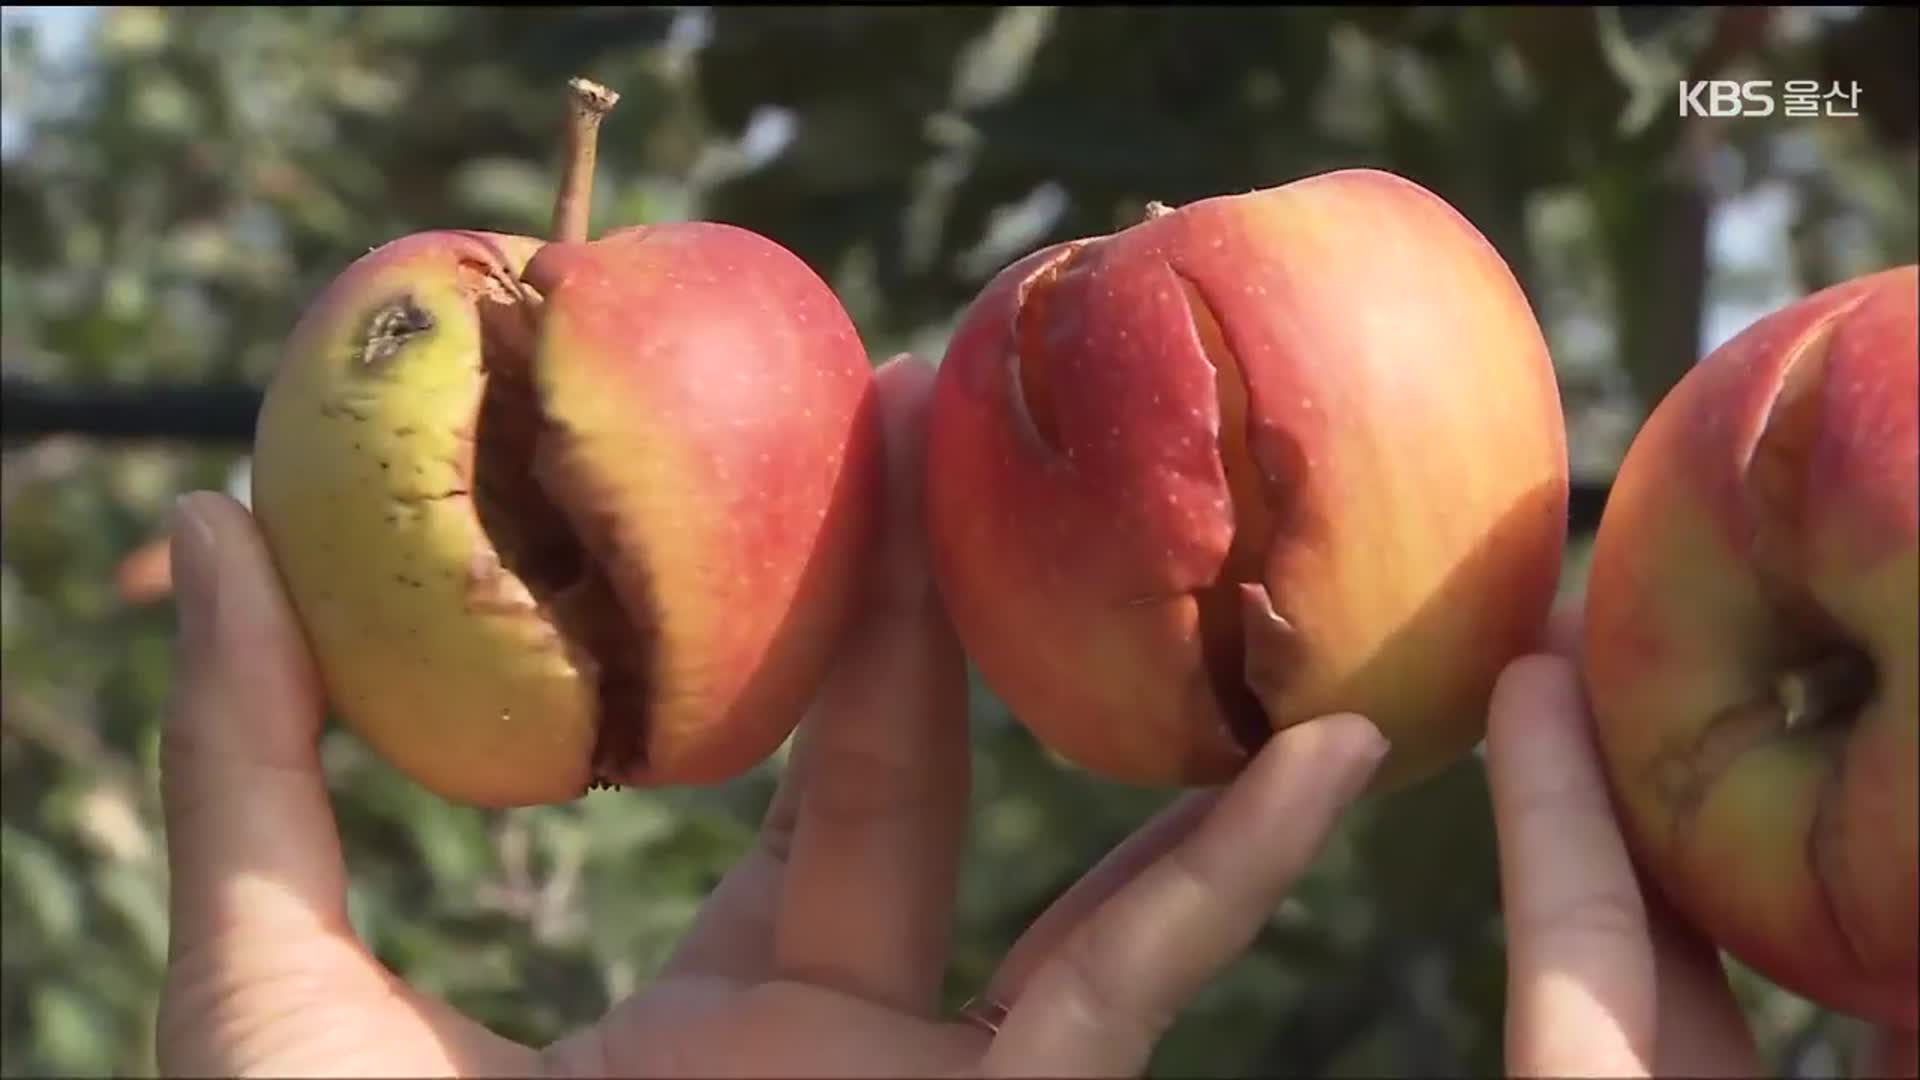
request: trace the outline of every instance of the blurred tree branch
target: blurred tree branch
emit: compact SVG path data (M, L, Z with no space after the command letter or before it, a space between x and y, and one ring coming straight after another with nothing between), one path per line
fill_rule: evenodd
M250 443L262 392L247 385L148 383L123 386L67 387L11 376L0 380L0 428L8 442L64 434L116 440L169 440L221 444Z
M9 443L66 434L106 440L160 440L245 447L251 441L262 392L247 385L144 384L140 386L75 388L53 386L15 376L0 381L4 436ZM1606 484L1577 478L1570 493L1570 524L1575 535L1589 534L1597 527L1608 489Z
M1726 125L1712 120L1680 118L1674 110L1647 127L1630 157L1625 183L1636 190L1632 203L1651 209L1652 228L1632 229L1624 221L1611 234L1617 259L1615 280L1620 294L1620 359L1642 405L1650 410L1698 359L1706 310L1709 232L1715 201L1712 168ZM1683 77L1690 82L1716 78L1762 42L1774 15L1770 8L1721 8L1713 24L1711 36L1687 66Z

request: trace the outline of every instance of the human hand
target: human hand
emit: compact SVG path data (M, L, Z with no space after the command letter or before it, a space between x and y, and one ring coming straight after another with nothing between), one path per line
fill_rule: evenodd
M718 886L655 983L582 1032L540 1050L506 1040L388 972L352 932L346 913L347 869L316 752L324 706L315 671L259 536L242 506L220 495L195 495L183 505L174 540L183 663L163 742L163 787L171 878L169 957L159 1025L159 1065L165 1075L1052 1075L1136 1075L1179 1008L1249 943L1377 766L1386 744L1360 717L1322 718L1277 735L1230 788L1185 797L1109 856L1039 918L1007 956L971 1019L940 1016L937 995L946 961L969 782L964 658L927 577L918 526L919 417L932 369L898 360L879 373L890 447L890 530L871 598L809 715L755 845Z
M1508 958L1505 1042L1508 1073L1517 1076L1763 1076L1753 1035L1730 990L1717 948L1686 926L1652 889L1642 889L1613 812L1577 667L1568 657L1576 655L1578 612L1571 609L1556 618L1553 653L1524 657L1505 670L1491 702L1487 740L1487 764L1498 837ZM1878 1029L1855 1068L1860 1076L1915 1076L1916 1033Z

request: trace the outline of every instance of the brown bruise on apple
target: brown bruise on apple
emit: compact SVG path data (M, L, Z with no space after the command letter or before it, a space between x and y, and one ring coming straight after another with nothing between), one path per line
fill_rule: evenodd
M1868 653L1846 636L1803 586L1807 551L1805 502L1812 477L1811 460L1819 438L1828 351L1835 328L1851 307L1836 311L1803 342L1797 355L1784 366L1772 401L1742 471L1742 489L1753 524L1750 543L1763 594L1778 614L1776 625L1804 628L1773 642L1772 675L1761 697L1727 706L1693 738L1668 748L1650 759L1645 782L1669 813L1668 840L1677 850L1685 844L1704 803L1720 778L1748 752L1781 740L1793 740L1826 760L1805 854L1827 918L1862 970L1871 969L1870 950L1854 935L1858 920L1848 917L1845 885L1853 869L1845 865L1844 829L1859 827L1840 812L1846 783L1846 736L1876 694L1876 670Z
M376 309L363 329L357 360L359 371L375 374L383 373L409 341L434 330L435 322L430 312L419 305L411 295L402 295Z
M1261 427L1244 372L1227 344L1218 319L1196 283L1169 263L1164 268L1178 283L1201 354L1211 369L1217 425L1209 434L1216 447L1232 524L1231 539L1211 580L1181 595L1129 598L1128 605L1191 601L1197 610L1199 667L1230 742L1250 759L1273 736L1276 720L1268 704L1278 700L1300 654L1295 626L1277 610L1263 576L1291 492L1297 490L1305 461L1292 442ZM1058 458L1066 453L1056 413L1056 396L1046 335L1056 285L1098 241L1067 244L1020 283L1015 301L1012 406L1032 437ZM1150 221L1173 212L1163 204L1152 203L1147 216Z
M609 544L610 530L579 527L597 516L568 504L573 492L560 440L545 414L533 381L543 297L500 266L464 257L456 265L461 295L473 305L480 326L482 391L478 413L460 441L466 454L458 469L465 482L443 496L468 500L486 546L474 549L467 560L465 605L472 614L523 616L543 623L579 677L595 685L595 740L586 790L614 786L645 768L649 702L649 613L624 604L609 583L607 563L621 557ZM410 294L401 293L376 306L361 335L360 369L372 374L404 361L408 342L432 331L435 320Z

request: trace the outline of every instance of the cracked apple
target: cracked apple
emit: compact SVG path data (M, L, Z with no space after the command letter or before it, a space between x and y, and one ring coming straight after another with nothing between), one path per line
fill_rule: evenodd
M1375 783L1394 786L1430 774L1473 747L1484 731L1486 703L1502 666L1542 642L1565 545L1568 470L1563 419L1551 357L1527 300L1505 262L1477 230L1437 195L1393 174L1351 169L1172 209L1156 205L1138 225L1037 251L999 273L966 310L945 354L930 406L925 511L936 581L979 676L1039 740L1073 763L1120 781L1181 786L1229 779L1274 731L1329 712L1367 715L1393 744Z
M552 240L451 229L405 236L366 254L334 279L300 319L266 393L254 441L253 508L308 641L327 697L339 716L399 770L448 799L492 807L567 801L594 786L717 782L752 767L781 744L824 673L829 651L854 608L857 574L872 555L880 477L879 430L867 357L850 320L828 287L797 257L764 236L724 224L691 222L621 228L587 240L577 172L567 181ZM571 160L591 164L591 131Z
M1919 1026L1920 939L1915 922L1920 865L1916 716L1920 695L1920 513L1916 411L1920 271L1910 266L1867 275L1813 294L1759 320L1694 366L1653 410L1624 457L1597 536L1587 593L1583 657L1601 747L1634 857L1680 913L1733 956L1783 986L1830 1008L1910 1029Z

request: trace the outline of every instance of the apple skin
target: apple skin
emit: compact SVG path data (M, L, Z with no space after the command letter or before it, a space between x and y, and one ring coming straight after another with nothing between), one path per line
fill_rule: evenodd
M719 782L765 759L792 729L858 599L858 573L872 559L880 484L879 429L866 353L838 300L800 259L760 235L719 223L682 223L619 229L591 242L563 243L456 230L409 235L366 254L333 280L297 325L265 398L254 442L253 505L334 707L390 764L452 801L495 807L569 801L596 783L647 785ZM593 605L552 585L593 566ZM399 311L404 324L376 356L369 327Z
M1917 501L1916 269L1911 266L1865 276L1813 294L1757 321L1690 370L1653 410L1623 460L1597 536L1586 597L1583 661L1604 759L1635 860L1683 916L1740 961L1788 989L1827 1007L1911 1030L1920 1024L1916 1001L1920 810L1916 810L1916 734L1920 505ZM1870 699L1833 720L1789 730L1773 700L1781 673L1827 656L1871 663Z
M981 678L1040 741L1071 762L1114 780L1146 785L1205 785L1230 779L1272 731L1334 711L1366 714L1393 744L1375 786L1400 785L1438 770L1481 739L1489 694L1504 664L1542 642L1566 541L1567 449L1555 375L1539 326L1507 265L1475 229L1436 195L1392 173L1351 169L1159 212L1121 232L1041 249L1001 271L966 310L941 364L930 406L925 497L932 565L944 600Z

